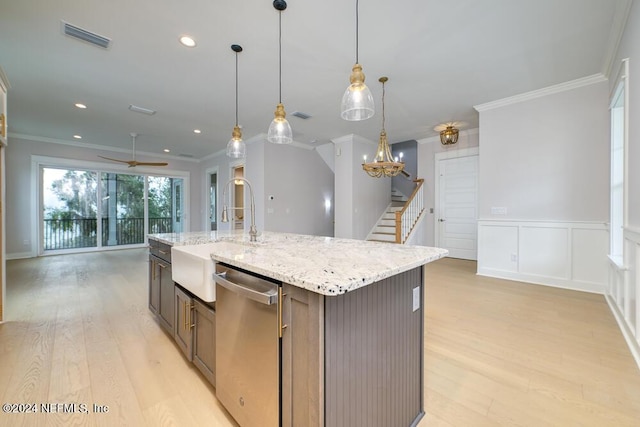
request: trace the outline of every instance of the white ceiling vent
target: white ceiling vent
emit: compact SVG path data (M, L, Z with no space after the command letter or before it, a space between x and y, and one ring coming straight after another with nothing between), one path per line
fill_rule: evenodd
M138 106L132 104L130 105L129 105L128 109L132 111L148 115L152 115L156 113L156 111L154 110Z
M311 117L309 114L298 111L294 111L291 115L302 119L305 120L311 118Z
M89 43L99 47L107 49L110 45L111 40L110 39L91 32L63 21L62 20L64 34Z

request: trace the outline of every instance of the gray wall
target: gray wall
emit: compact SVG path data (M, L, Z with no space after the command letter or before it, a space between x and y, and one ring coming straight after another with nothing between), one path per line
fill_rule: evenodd
M406 177L401 174L398 176L392 178L392 187L400 192L407 197L410 197L415 187L413 180L420 178L417 176L418 170L418 151L417 146L418 144L416 140L409 140L391 145L392 154L394 157L399 157L399 153L402 152L405 165L404 170L412 176Z

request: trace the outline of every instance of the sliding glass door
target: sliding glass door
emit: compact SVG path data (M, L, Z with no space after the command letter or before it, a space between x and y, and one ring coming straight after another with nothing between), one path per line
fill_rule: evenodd
M42 240L44 251L144 244L147 234L155 233L183 232L184 216L184 179L171 177L42 167Z
M43 190L43 222L42 233L44 249L51 250L94 247L98 246L97 221L98 210L97 205L97 173L89 171L43 168L42 174Z
M144 176L112 173L101 173L102 207L101 213L102 221L102 246L112 246L145 243L144 214Z

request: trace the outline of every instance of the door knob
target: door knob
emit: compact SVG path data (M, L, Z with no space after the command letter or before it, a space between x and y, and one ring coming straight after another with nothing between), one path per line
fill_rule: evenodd
M444 222L447 220L445 219L440 218L438 221L440 222Z

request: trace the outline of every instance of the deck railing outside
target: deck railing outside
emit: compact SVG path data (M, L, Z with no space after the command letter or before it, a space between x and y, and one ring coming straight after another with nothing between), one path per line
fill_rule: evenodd
M415 188L402 210L396 212L396 243L405 243L423 211L424 211L424 200L422 187L425 179L417 179L413 181L417 184Z
M44 219L44 250L74 249L97 246L97 219ZM111 236L109 218L102 218L102 246L111 246L144 243L145 239L144 230L144 218L119 218L115 220L115 234ZM169 216L159 218L149 218L149 233L167 233L172 232L172 220Z

